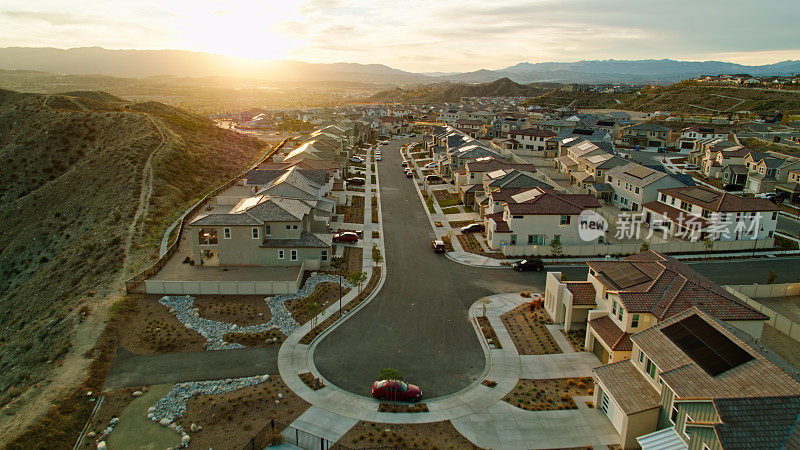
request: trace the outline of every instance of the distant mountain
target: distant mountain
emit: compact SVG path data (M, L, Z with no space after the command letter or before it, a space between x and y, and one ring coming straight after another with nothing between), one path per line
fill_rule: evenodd
M669 60L592 60L567 63L552 62L534 63L524 62L498 70L480 70L462 73L435 72L413 73L378 64L333 63L321 64L296 61L257 61L205 53L176 50L109 50L97 47L76 48L70 49L13 47L0 49L0 69L32 70L66 74L101 75L135 78L159 76L194 77L235 77L278 82L338 82L398 85L416 85L446 82L483 83L508 78L518 83L557 82L562 83L628 83L673 82L703 74L745 73L757 76L800 74L800 61L785 61L767 65L750 66L718 61L693 62Z
M479 84L452 84L448 83L437 85L428 85L413 89L404 89L398 88L380 92L370 97L365 101L389 103L391 102L416 103L457 102L464 97L533 97L541 95L552 89L536 85L525 85L517 83L507 78L502 78L492 82Z
M736 73L746 73L754 76L787 75L800 72L800 61L786 61L768 65L751 66L715 61L692 62L665 59L661 60L598 60L569 63L546 62L533 64L525 62L494 71L484 70L440 77L449 81L474 82L486 82L505 77L520 83L542 82L585 83L637 83L658 81L663 82L673 82L705 74Z
M336 81L363 82L375 84L405 84L431 81L429 76L402 71L378 64L360 64L348 63L316 64L297 61L257 61L212 54L179 50L111 50L95 47L64 49L46 48L11 47L0 49L0 69L19 69L71 74L107 75L138 78L165 75L184 77L202 77L213 76L257 78L270 81Z

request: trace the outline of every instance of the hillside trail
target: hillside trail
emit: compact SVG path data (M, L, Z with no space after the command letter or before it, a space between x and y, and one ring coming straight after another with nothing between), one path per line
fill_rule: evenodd
M72 347L61 362L60 367L56 368L46 382L40 383L27 390L14 402L17 408L13 415L0 415L0 447L10 443L37 421L48 411L55 401L67 394L69 390L81 385L86 378L92 358L87 356L95 346L97 340L104 329L111 314L111 308L124 294L124 284L128 273L130 251L139 221L147 214L153 190L154 171L152 165L153 156L166 144L166 136L161 127L150 114L140 113L149 119L162 139L148 157L143 168L138 206L128 230L128 235L125 242L124 262L117 280L105 289L99 290L96 297L98 301L91 303L89 314L74 329L71 338ZM48 95L43 102L45 107Z

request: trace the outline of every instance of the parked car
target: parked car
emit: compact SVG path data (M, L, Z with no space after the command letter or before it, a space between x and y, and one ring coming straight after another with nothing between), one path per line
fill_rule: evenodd
M365 162L364 159L358 156L351 156L349 160L354 163L363 163Z
M700 168L700 167L694 164L686 164L685 168L687 169L685 170L699 170Z
M373 397L382 401L387 400L393 400L411 402L418 402L422 397L422 393L420 387L398 380L380 380L373 383L371 392Z
M381 145L388 145L388 142L385 142Z
M446 252L446 247L443 241L441 240L433 240L432 243L433 252L438 254L442 254Z
M407 167L408 165L408 161L404 161L406 160L402 161L401 166L403 167Z
M432 169L437 167L437 163L433 162L432 162L425 165L424 168L428 169Z
M334 234L333 238L333 242L353 243L357 243L359 239L357 234L354 232L343 232Z
M486 226L482 223L472 223L474 224L466 225L459 230L463 233L469 233L484 232Z
M405 172L407 178L413 178L413 171L411 169L407 169Z
M776 198L777 196L777 194L773 192L765 192L767 193L756 194L755 197L758 198L769 199Z
M426 181L431 182L435 182L442 181L442 179L440 176L431 174L426 176Z
M346 180L347 185L361 186L365 186L366 182L365 178L359 177L351 177Z
M523 259L525 260L518 261L512 264L512 268L517 271L526 271L530 270L541 271L544 269L544 264L542 260L536 259Z
M722 188L726 191L742 191L743 189L743 185L737 184L725 184Z
M376 154L374 159L377 161L383 160L382 159L382 158L380 154Z

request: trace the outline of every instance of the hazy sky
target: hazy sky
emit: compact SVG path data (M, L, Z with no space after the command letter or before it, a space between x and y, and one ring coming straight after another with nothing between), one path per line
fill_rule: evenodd
M521 62L574 61L585 59L643 59L720 60L750 64L761 64L800 58L800 0L533 0L525 1L381 0L359 1L337 0L276 1L194 0L93 0L0 0L0 46L48 46L62 48L93 46L120 49L183 49L259 59L294 59L315 62L344 62L381 63L400 69L423 72L497 69Z

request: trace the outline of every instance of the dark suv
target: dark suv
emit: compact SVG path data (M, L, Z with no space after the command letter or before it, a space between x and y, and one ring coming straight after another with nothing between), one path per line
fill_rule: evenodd
M525 260L518 261L512 264L512 268L517 271L526 271L530 270L541 271L544 269L544 264L542 260L538 259L523 259Z

